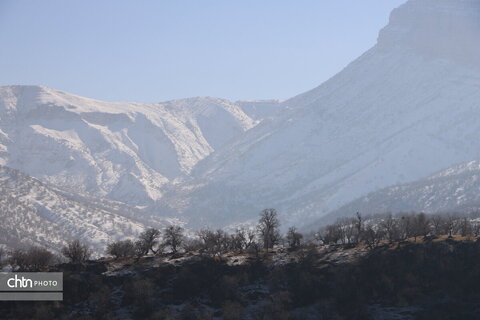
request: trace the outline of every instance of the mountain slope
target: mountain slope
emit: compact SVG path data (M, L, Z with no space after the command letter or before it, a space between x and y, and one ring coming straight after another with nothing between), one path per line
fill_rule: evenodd
M225 100L213 98L195 98L152 104L102 102L39 86L0 87L0 163L20 170L44 181L77 191L86 192L136 205L147 205L160 198L163 186L176 178L189 173L195 163L253 126L257 123L249 117L236 105Z
M393 184L412 181L453 164L480 157L480 141L477 137L480 130L480 68L478 36L480 32L480 2L469 0L412 0L392 13L390 24L381 31L377 45L347 67L337 75L316 89L283 102L281 112L274 117L264 121L238 139L213 153L194 168L192 178L168 191L161 204L165 210L180 211L194 223L229 224L257 218L258 211L266 207L275 207L283 212L289 224L306 224L352 200L367 193Z
M43 183L16 170L0 165L0 243L12 248L31 245L42 246L57 252L68 240L77 239L90 245L96 254L103 253L107 243L116 239L136 236L147 227L151 226L158 227L165 225L170 221L149 217L119 202L66 192L58 188Z
M468 210L480 207L480 161L476 160L460 164L438 172L426 178L410 183L392 186L369 194L353 201L327 215L319 222L322 223L334 220L339 217L351 215L356 212L362 212L366 214L370 214L390 212L405 212L412 211L429 213L464 210Z

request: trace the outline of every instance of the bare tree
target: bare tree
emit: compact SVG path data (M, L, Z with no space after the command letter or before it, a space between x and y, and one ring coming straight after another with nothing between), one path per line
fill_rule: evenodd
M246 230L242 228L243 229L237 229L235 233L230 235L230 248L233 250L242 250L246 249L247 243L247 237Z
M199 251L203 249L203 242L197 237L195 238L187 238L184 240L183 247L187 253L188 252Z
M165 228L163 234L163 245L166 246L170 247L172 251L172 253L176 253L184 241L184 235L183 233L184 231L182 227L172 225Z
M202 248L206 253L213 255L218 255L228 250L229 248L229 235L224 231L220 229L213 231L207 229L203 229L197 234L203 243Z
M478 237L480 234L480 223L478 221L474 221L473 223L472 221L472 232L475 237Z
M377 247L380 243L383 237L382 231L378 229L373 228L372 226L369 226L365 228L364 233L364 239L366 244L369 249L373 249Z
M157 251L154 249L158 244L158 240L160 236L160 231L157 229L153 228L149 228L142 233L140 234L139 239L136 243L137 250L139 255L145 255L149 253L151 251L155 255Z
M464 218L457 220L456 226L457 228L457 233L464 237L468 235L471 235L473 229L471 221L466 217L462 217Z
M42 271L48 266L52 265L54 263L55 257L51 252L46 249L37 247L31 247L27 252L27 257L29 264L29 271Z
M334 224L325 226L318 232L317 236L320 241L324 244L337 244L342 240L343 236L343 232L340 224L336 223Z
M245 248L247 249L251 248L254 245L256 245L256 237L257 235L255 231L256 230L250 229L249 228L246 232L246 241Z
M413 236L413 219L411 215L405 215L401 217L400 222L400 227L401 239L403 240Z
M200 229L202 230L198 231L197 235L200 240L202 244L201 249L203 252L212 253L212 255L215 251L214 246L215 248L214 233L214 232L208 229Z
M91 252L87 245L81 244L79 240L74 240L72 241L67 243L67 245L63 247L61 251L62 253L71 263L78 264L82 263L89 259L91 255Z
M252 253L253 253L256 258L259 258L259 254L261 250L261 244L258 242L254 240L254 242L253 240L248 248L248 251Z
M141 240L138 240L134 242L135 252L135 256L138 258L140 258L148 254L149 250L150 250L148 244Z
M280 222L279 221L277 211L274 209L265 209L260 213L260 217L257 229L261 239L262 239L264 249L273 248L279 241L281 237L279 231Z
M301 242L303 238L303 234L299 233L295 227L290 227L287 233L287 239L289 247L296 249L297 248L301 246Z
M398 221L391 215L393 214L387 214L387 216L379 223L379 227L382 231L388 241L391 243L394 241L399 240L400 236L400 230Z
M430 223L428 218L425 213L418 213L413 220L414 224L413 229L415 241L416 241L417 237L422 235L425 240L430 232Z
M446 220L443 215L437 214L433 214L430 219L432 227L432 232L435 236L439 236L445 234L447 234L446 225Z
M353 239L354 243L359 243L362 241L362 237L364 229L364 224L362 214L361 216L360 212L357 212L356 215L354 225L356 230Z
M446 219L445 224L446 233L447 233L449 238L452 238L455 227L455 220L456 220L454 216L450 214L449 214Z
M111 255L118 259L119 258L127 258L134 257L136 252L135 251L135 245L132 241L128 239L129 240L119 241L108 244L107 249L107 254Z
M355 243L358 237L357 236L358 228L357 230L356 222L357 222L355 218L342 218L337 221L337 224L341 226L342 232L343 242L349 244Z

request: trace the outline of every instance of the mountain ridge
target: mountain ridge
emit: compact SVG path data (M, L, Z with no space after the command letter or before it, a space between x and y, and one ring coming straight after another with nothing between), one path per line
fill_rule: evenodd
M0 164L11 166L47 182L67 188L97 194L134 205L145 206L160 198L163 186L181 176L188 174L196 163L224 144L257 124L261 120L255 120L246 115L239 106L224 99L212 98L193 98L148 104L108 102L87 98L42 86L0 86Z

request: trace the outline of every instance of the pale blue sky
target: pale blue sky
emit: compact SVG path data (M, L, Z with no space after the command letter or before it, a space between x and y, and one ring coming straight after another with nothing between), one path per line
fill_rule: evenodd
M94 98L112 101L135 101L150 102L195 96L215 96L233 100L250 99L287 98L317 86L339 71L355 58L375 44L378 32L388 21L390 11L406 0L159 0L71 0L0 0L0 85L23 84L39 84Z

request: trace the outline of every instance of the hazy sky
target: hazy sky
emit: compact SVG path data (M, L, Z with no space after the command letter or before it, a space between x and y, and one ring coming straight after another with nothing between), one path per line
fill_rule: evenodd
M406 0L164 0L100 0L0 0L0 85L21 84L39 84L99 99L114 101L139 101L150 102L195 96L211 96L227 98L232 100L245 99L287 98L317 86L340 70L375 43L379 29L386 25L391 10Z

